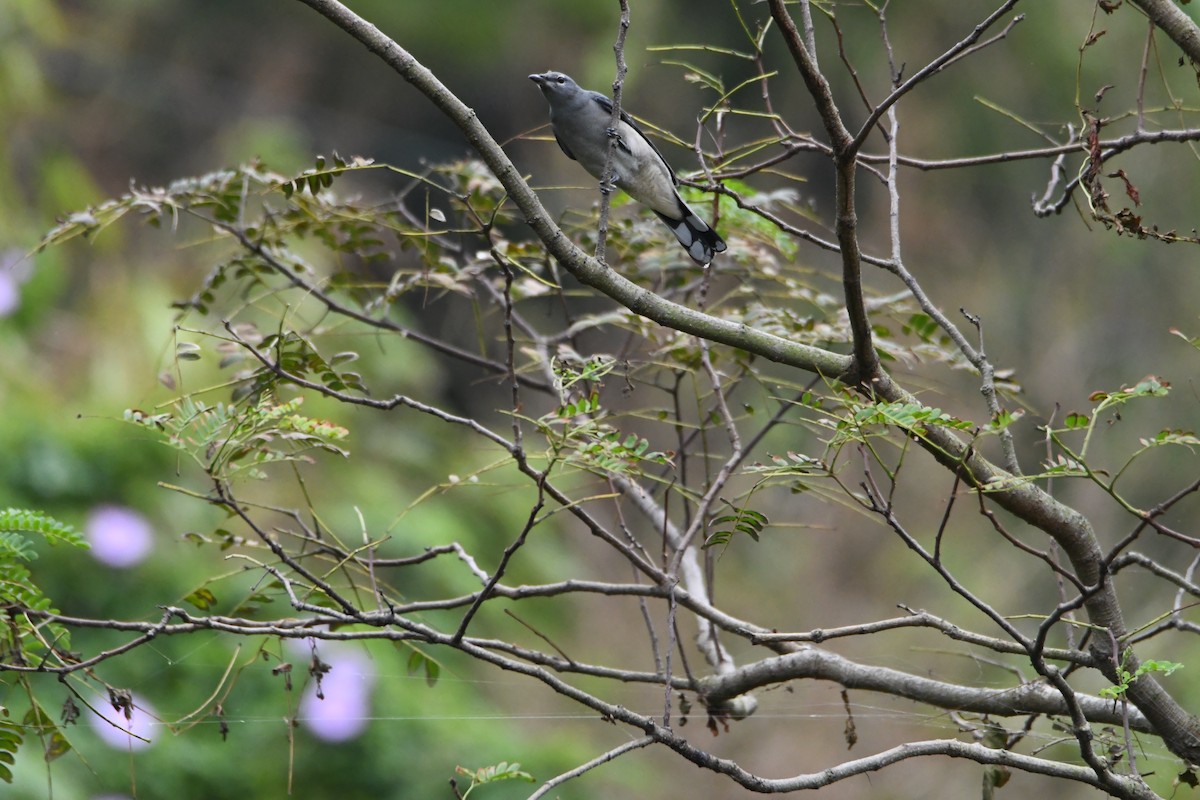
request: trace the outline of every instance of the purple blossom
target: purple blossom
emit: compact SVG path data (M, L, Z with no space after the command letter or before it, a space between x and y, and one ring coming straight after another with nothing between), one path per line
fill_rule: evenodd
M107 702L94 703L93 706L100 716L93 714L88 715L88 720L100 739L106 744L116 749L140 751L152 746L151 735L158 718L156 712L144 699L137 695L133 695L133 710L131 719L126 719L123 712L116 709Z
M141 514L127 507L101 504L92 510L85 524L85 533L91 544L91 553L98 560L112 567L125 568L133 566L145 559L154 546L153 531L149 523Z
M0 319L15 312L20 304L20 285L29 277L29 263L22 261L21 252L15 250L0 252Z
M299 718L301 723L317 737L330 742L343 742L359 736L366 729L370 715L370 696L375 678L369 659L358 650L329 648L326 644L319 651L321 658L332 668L322 677L321 688L324 699L317 697L316 679L310 681L301 700Z

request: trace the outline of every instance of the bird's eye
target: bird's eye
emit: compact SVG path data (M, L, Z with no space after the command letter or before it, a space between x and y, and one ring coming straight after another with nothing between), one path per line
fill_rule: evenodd
M557 79L557 83L562 84L566 83L565 82L565 76L558 76Z

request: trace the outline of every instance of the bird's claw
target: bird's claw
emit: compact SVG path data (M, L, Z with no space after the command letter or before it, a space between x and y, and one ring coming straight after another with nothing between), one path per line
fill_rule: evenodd
M624 142L620 133L616 128L608 127L605 131L607 136L610 140L614 140L619 149L628 150L628 148Z
M602 180L599 185L599 188L602 194L607 195L612 193L620 179L620 175L619 172L614 171L609 180L606 181Z

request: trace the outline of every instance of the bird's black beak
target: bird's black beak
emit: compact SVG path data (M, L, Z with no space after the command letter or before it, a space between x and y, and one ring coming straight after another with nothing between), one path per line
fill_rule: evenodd
M546 83L547 79L546 74L541 74L535 73L528 76L530 80L534 82L540 86Z

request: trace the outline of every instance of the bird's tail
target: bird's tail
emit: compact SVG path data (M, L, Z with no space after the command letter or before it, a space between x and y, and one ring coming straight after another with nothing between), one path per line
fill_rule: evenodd
M690 257L700 265L706 265L711 262L715 254L726 250L726 243L709 225L685 205L681 204L682 218L676 218L660 212L655 212L672 231L680 243L687 251Z

